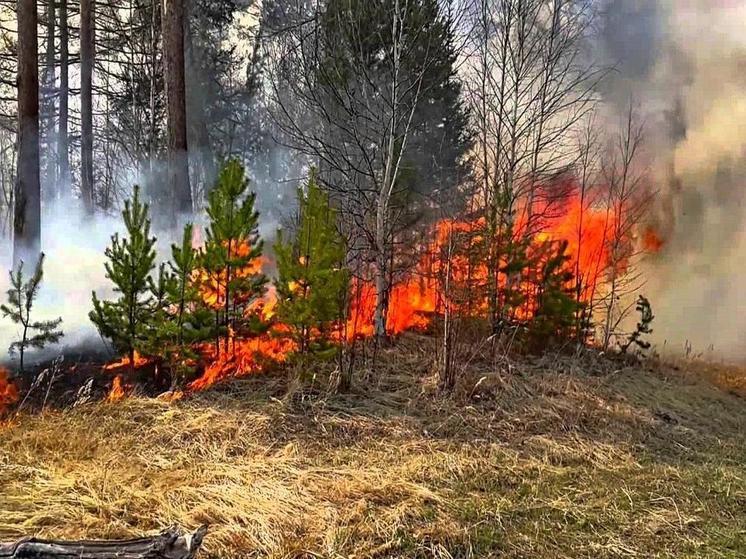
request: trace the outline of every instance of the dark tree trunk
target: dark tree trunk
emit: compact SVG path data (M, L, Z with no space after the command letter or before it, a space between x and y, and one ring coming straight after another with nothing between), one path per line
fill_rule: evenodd
M211 188L217 173L214 154L212 150L207 123L204 99L206 93L202 74L203 70L201 53L193 41L192 20L192 12L193 2L187 1L184 42L186 79L186 94L188 141L190 148L189 158L193 170L197 172L197 177L204 186L203 195Z
M160 2L153 2L151 9L150 36L151 41L150 48L150 86L149 99L150 121L149 146L149 164L150 180L154 180L154 167L156 160L156 156L158 145L158 121L156 113L157 87L158 80L157 75L159 70L158 61L158 49L160 25Z
M57 143L57 155L59 163L59 197L65 197L69 195L71 187L68 129L69 97L69 34L67 0L59 0L60 74L59 101L59 119Z
M95 25L94 0L81 0L80 5L81 14L80 19L80 46L81 68L81 193L85 209L89 213L93 213L94 209L93 182L93 129L92 84L95 50Z
M207 528L203 526L192 534L181 535L176 529L169 529L156 536L126 540L98 541L62 541L27 538L11 544L0 544L0 559L61 559L65 558L88 559L115 559L119 558L138 559L193 559L199 550Z
M38 67L37 4L36 0L19 0L17 13L18 37L18 149L17 176L15 190L14 230L14 263L24 260L31 262L35 261L40 251L41 206L40 193L39 149L39 88Z
M173 220L180 214L190 213L193 209L191 190L189 181L186 112L184 38L185 21L184 14L184 0L163 0L162 22L163 32L164 63L167 105L168 143L168 177L169 191L173 201Z
M46 43L43 103L45 148L46 152L45 161L45 200L54 200L58 197L57 172L57 158L55 153L56 147L55 135L56 99L55 93L56 77L55 37L56 31L56 7L55 0L47 0L46 22Z

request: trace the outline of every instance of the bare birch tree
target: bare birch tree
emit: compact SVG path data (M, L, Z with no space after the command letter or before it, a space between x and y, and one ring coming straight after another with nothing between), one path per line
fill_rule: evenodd
M350 258L360 258L371 271L376 294L374 328L377 340L386 336L386 323L394 257L394 236L407 191L402 175L413 170L411 160L419 127L418 111L425 110L425 101L437 85L427 75L441 70L435 68L444 55L442 39L433 28L449 24L428 11L437 4L413 0L392 0L371 3L358 0L334 0L321 9L298 3L294 19L274 43L270 76L275 102L274 115L284 134L285 141L318 163L321 180L341 207L349 238Z
M475 0L471 6L472 24L472 42L465 70L469 101L476 138L475 177L481 189L477 210L484 216L488 275L486 287L492 326L495 331L504 315L504 302L500 296L500 286L515 280L505 271L506 263L513 258L511 245L519 239L540 232L546 218L552 216L567 193L554 187L553 180L570 169L576 157L573 144L574 132L581 119L593 106L595 100L594 89L604 72L584 57L584 43L594 16L593 2L566 0Z
M606 273L605 292L599 302L603 315L601 342L604 350L609 349L611 343L618 334L623 322L634 307L636 298L632 296L642 285L643 279L636 265L639 254L635 242L635 235L652 195L648 182L647 170L642 159L644 139L644 126L637 117L634 106L631 102L622 120L620 130L611 140L602 162L602 171L608 194L607 208L610 214L610 232L606 247L609 255Z

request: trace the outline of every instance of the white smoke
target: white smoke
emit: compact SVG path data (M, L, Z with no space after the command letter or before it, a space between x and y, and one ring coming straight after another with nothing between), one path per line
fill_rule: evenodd
M44 277L39 294L32 311L32 320L45 320L63 317L62 328L65 334L62 346L77 346L98 339L98 334L87 316L91 307L91 293L94 288L101 296L106 297L112 294L110 283L105 279L104 252L112 234L124 228L120 219L99 215L93 218L84 214L76 202L68 202L46 210L43 217L42 249L45 254ZM7 348L12 341L20 339L20 327L6 318L0 320L0 359L5 357ZM11 264L10 242L6 242L2 256L2 272L0 276L0 292L4 295L10 285L8 274ZM33 272L35 262L23 263L26 277Z
M672 350L682 349L687 342L700 351L712 346L716 355L732 359L746 359L746 287L741 276L746 254L746 79L746 34L742 31L746 15L746 0L659 0L642 2L608 1L605 35L611 58L621 59L618 76L611 80L608 98L621 100L634 95L645 109L649 138L656 162L653 173L660 196L653 216L666 242L663 253L649 262L646 271L649 280L643 291L649 293L656 317L654 324L657 345Z

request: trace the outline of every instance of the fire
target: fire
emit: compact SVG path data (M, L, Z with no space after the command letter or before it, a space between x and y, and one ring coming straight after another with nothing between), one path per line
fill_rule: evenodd
M9 380L9 374L6 369L0 368L0 415L2 415L6 409L18 401L18 392L17 388L13 382Z
M386 329L389 334L396 335L408 330L428 328L435 315L442 313L446 305L471 315L484 317L489 305L488 296L490 279L485 254L492 250L485 246L485 219L478 219L446 220L434 224L431 242L417 248L421 256L410 276L393 284L388 303ZM549 249L563 242L566 246L567 268L583 287L577 295L585 302L592 300L609 270L612 259L610 238L614 228L614 212L603 205L596 207L572 192L572 183L560 185L568 193L559 207L542 207L538 202L534 207L541 217L540 232L533 234L528 253L540 259L548 258ZM276 314L277 297L274 287L269 285L264 295L246 306L244 312L260 316L269 326L267 332L251 337L241 337L232 332L221 344L206 343L197 348L202 375L187 386L193 391L206 389L225 377L247 375L259 372L271 363L284 363L297 348L297 343L288 335L290 328L278 321ZM346 323L339 325L335 338L349 340L374 336L376 287L371 280L354 279L350 288L351 303ZM225 303L225 277L199 270L194 274L204 302L218 312ZM523 292L525 302L516 312L516 319L526 319L534 312L537 288L531 279L531 270L520 271L514 288ZM267 257L253 259L246 267L231 270L231 277L247 277L265 272L270 266ZM660 250L663 242L650 227L642 236L643 247L650 252ZM517 239L525 236L526 224L525 212L518 210L511 234ZM114 402L124 396L121 376L116 376L109 399ZM114 370L131 365L126 358L106 366L105 370ZM497 290L501 291L507 284L506 272L499 272ZM614 264L620 272L628 265L626 257L618 258ZM238 244L235 253L246 255L250 249L249 244ZM149 363L147 358L136 355L135 367ZM447 294L444 289L444 278L447 274L451 286ZM507 256L498 254L503 269ZM290 285L291 290L302 286Z
M269 362L282 363L297 347L293 340L287 337L281 337L269 332L253 338L243 339L230 338L227 350L225 347L218 355L212 343L202 348L207 364L203 374L189 385L190 390L203 390L211 386L221 379L231 376L243 376L258 372Z
M121 359L115 362L104 365L103 369L107 371L111 371L124 368L129 368L131 365L130 356L126 356ZM141 356L136 350L134 353L134 368L138 368L148 364L152 361L148 358Z
M227 278L227 274L223 272L216 274L211 274L202 269L196 271L195 278L200 286L200 290L202 298L206 304L213 308L221 308L225 301L225 286ZM233 279L242 278L247 278L253 275L261 273L263 268L267 265L268 261L264 255L251 261L248 266L230 270ZM233 249L234 257L244 257L248 255L252 248L248 243L241 243Z
M121 375L117 375L114 379L109 393L107 397L107 401L111 403L115 403L120 401L125 398L126 394Z
M650 225L644 232L642 239L643 248L647 252L657 254L663 248L665 241L660 237L655 229Z
M455 283L484 287L487 282L487 265L468 256L470 250L483 242L484 220L478 220L444 221L435 224L432 242L421 251L423 255L410 278L392 286L388 307L386 327L389 334L395 335L411 329L426 329L435 314L442 311L444 301L439 277L447 267ZM581 295L584 300L591 296L607 267L609 256L609 237L612 226L610 213L606 209L589 207L576 196L569 196L562 211L543 222L543 231L535 236L532 250L539 251L549 243L563 241L567 243L568 266L579 273L586 287ZM189 385L190 390L202 390L229 376L241 376L259 372L269 363L283 363L297 347L294 341L286 335L287 327L276 321L267 333L249 339L229 338L228 347L218 353L213 344L205 344L201 351L206 364L203 375ZM375 287L371 281L353 280L351 287L351 309L343 330L348 340L373 336L376 298ZM265 321L275 320L276 292L271 286L262 298L250 305L249 311L259 313ZM466 297L472 313L483 314L487 307L487 300L480 300L477 292L467 290ZM219 277L211 289L203 290L203 297L208 304L218 304L221 299ZM468 238L468 250L451 254L447 249L453 235ZM235 272L243 276L260 273L267 263L266 259L258 259L245 269ZM523 225L519 223L515 226L519 231Z

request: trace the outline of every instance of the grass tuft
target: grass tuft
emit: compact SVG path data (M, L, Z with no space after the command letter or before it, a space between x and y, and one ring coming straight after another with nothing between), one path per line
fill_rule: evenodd
M472 360L452 396L436 396L427 356L433 354L432 339L413 337L384 352L379 370L352 394L333 396L273 377L250 378L176 402L131 398L117 404L98 404L18 418L0 432L0 541L31 535L60 538L111 538L132 536L177 524L188 528L210 523L204 550L209 557L589 557L746 557L746 406L740 397L709 382L711 375L661 365L652 370L558 357L497 364ZM732 369L717 378L739 377Z

